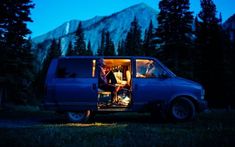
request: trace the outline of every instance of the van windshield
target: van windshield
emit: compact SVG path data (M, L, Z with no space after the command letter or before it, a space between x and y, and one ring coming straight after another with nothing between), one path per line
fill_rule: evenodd
M156 63L157 61L159 65L163 68L164 68L164 69L170 76L171 77L176 77L177 75L171 71L171 70L158 60L156 58Z

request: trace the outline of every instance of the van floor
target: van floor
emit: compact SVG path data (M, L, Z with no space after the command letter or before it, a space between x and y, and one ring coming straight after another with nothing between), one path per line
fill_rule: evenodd
M98 103L98 108L103 109L116 108L128 108L128 106L116 103L111 104L113 103Z
M106 109L102 108L98 108L98 111L105 111L108 112L106 111L114 112L118 112L131 111L131 109L130 109L126 107L127 108L104 108Z

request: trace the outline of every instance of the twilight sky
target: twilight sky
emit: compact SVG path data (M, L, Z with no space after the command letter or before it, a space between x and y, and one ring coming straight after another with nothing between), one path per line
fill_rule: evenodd
M31 36L34 37L46 33L51 30L57 27L67 21L74 19L80 20L84 20L89 19L95 16L105 16L124 9L130 6L140 3L145 3L154 9L158 10L158 4L159 0L31 0L36 4L34 9L31 10L31 17L34 22L32 23L28 23L28 27L32 32ZM222 13L223 21L224 21L235 13L235 0L213 0L217 7L217 11ZM194 14L197 14L200 10L200 0L190 0L191 6L191 11L194 11Z

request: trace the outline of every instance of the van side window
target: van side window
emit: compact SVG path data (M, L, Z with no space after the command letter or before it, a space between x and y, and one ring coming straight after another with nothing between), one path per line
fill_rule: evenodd
M136 62L136 77L139 78L155 78L159 77L159 76L163 71L162 67L158 66L160 65L158 64L153 60L143 59L137 59Z
M60 59L58 62L57 70L56 74L57 78L89 78L94 77L94 71L93 67L94 65L94 61L91 59Z

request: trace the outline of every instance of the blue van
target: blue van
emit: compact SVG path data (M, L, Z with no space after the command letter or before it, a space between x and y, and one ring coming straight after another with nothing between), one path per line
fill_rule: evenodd
M45 97L43 103L44 110L53 110L66 113L71 122L84 122L88 120L89 116L98 112L150 112L155 117L157 116L153 114L160 114L175 121L184 121L193 119L196 112L201 112L207 108L207 104L204 98L205 92L202 86L198 83L182 78L178 77L173 73L157 59L149 57L144 57L112 56L108 57L88 56L67 56L52 60L48 72L45 84ZM103 77L105 82L101 82Z

